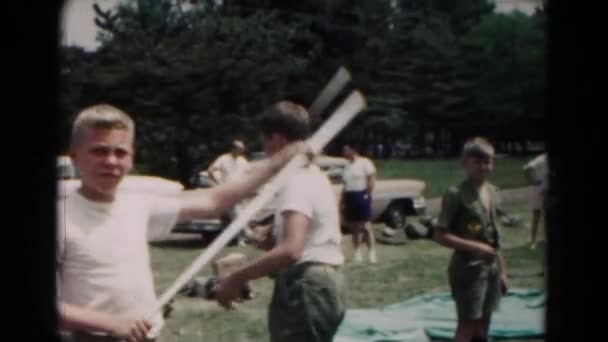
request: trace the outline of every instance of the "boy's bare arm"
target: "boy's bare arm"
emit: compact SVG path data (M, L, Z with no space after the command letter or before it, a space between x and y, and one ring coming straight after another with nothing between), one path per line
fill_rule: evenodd
M283 213L285 235L283 240L273 248L261 257L250 264L232 273L224 278L220 278L215 286L214 291L221 305L228 308L231 307L231 301L238 298L240 290L244 283L270 274L295 263L299 260L302 254L310 221L306 216L298 212L292 211L288 211Z
M271 249L275 246L275 241L272 235L272 224L265 225L257 225L252 228L253 235L252 238L257 248L267 251Z
M487 244L480 242L462 238L454 234L437 229L434 235L434 240L440 244L447 247L452 248L456 250L474 253L478 253L488 257L493 257L497 255L496 249Z
M376 183L376 175L374 174L367 176L367 185L366 190L368 195L371 196Z
M228 182L209 189L202 189L189 191L185 191L180 197L180 211L178 217L178 222L187 222L197 218L218 217L229 209L239 201L249 195L273 176L298 153L308 153L310 149L305 142L297 142L289 145L271 158L252 163L249 172L245 175L234 179Z
M506 294L509 288L509 283L507 274L507 270L505 261L503 256L502 253L498 253L499 263L500 261L502 273L501 274L501 291L505 294Z
M245 268L230 275L241 279L242 282L259 278L265 276L286 266L288 266L298 261L302 253L306 239L306 234L310 221L306 216L298 212L292 211L283 212L284 224L284 240L277 245L262 257Z
M497 256L498 256L501 267L502 272L502 276L506 278L507 276L507 269L505 259L503 255L503 253L497 252Z
M64 303L59 303L59 323L61 328L70 331L102 332L118 338L124 339L127 341L146 341L146 333L150 330L151 326L148 322L142 319L138 320L134 320L90 310Z

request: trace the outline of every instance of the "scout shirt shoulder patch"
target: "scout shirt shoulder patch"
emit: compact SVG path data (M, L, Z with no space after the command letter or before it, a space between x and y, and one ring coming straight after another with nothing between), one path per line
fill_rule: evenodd
M481 222L475 221L468 223L466 227L469 232L474 233L479 233L482 227L482 226Z

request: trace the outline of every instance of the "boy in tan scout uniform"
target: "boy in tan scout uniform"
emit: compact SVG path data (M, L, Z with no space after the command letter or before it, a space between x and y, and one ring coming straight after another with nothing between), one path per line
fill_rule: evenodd
M457 310L458 323L454 342L487 341L488 330L492 313L497 309L501 296L507 291L507 278L503 258L498 252L500 244L499 233L498 203L499 203L498 189L487 181L488 177L493 169L494 148L485 138L476 137L466 142L463 149L462 162L467 178L457 186L452 187L444 194L435 240L439 243L454 250L448 269L449 281Z

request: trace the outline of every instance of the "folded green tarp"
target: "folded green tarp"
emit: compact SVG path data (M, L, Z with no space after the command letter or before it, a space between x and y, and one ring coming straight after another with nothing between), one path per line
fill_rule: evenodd
M404 302L389 305L381 309L349 309L334 339L334 342L359 342L363 341L384 342L427 342L433 339L452 339L454 335L456 326L456 319L454 303L449 293L418 296ZM494 313L490 328L490 336L499 339L507 339L540 338L544 337L545 298L542 292L536 290L522 289L511 289L502 299L500 309Z

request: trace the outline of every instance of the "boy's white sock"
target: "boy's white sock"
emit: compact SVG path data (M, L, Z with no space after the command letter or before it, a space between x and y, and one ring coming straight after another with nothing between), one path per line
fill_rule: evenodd
M360 248L356 248L354 252L354 261L357 262L362 262L363 260L361 250Z
M369 252L369 257L370 263L372 263L374 264L378 262L376 253L375 249L370 249Z

